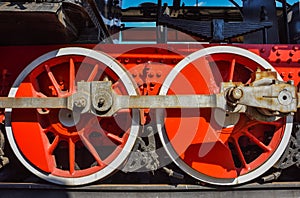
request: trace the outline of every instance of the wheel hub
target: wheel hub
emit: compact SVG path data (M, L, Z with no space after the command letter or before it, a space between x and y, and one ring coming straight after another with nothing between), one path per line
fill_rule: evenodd
M222 110L218 109L215 109L213 110L214 114L214 118L218 125L224 128L234 127L233 126L238 122L240 118L240 114L238 113L228 113Z
M77 113L67 109L60 109L59 112L58 116L60 123L67 127L72 127L76 125L77 125L80 120L80 113Z

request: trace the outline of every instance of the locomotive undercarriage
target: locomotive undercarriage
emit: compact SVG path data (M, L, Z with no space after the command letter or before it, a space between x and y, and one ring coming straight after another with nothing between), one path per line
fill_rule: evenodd
M194 18L202 13L192 15L186 12L184 7L172 10L171 16L159 11L162 7L157 4L156 22L158 26L155 32L158 44L125 45L112 43L121 35L109 35L122 28L103 24L120 14L115 6L113 14L101 15L95 1L37 2L4 2L0 4L1 13L0 22L7 30L0 32L1 75L0 90L1 125L0 142L0 181L35 182L40 183L44 181L64 185L84 185L96 182L102 183L191 184L226 186L239 185L255 181L261 182L280 181L299 181L300 148L299 115L300 99L299 46L295 44L279 44L278 30L276 12L282 12L284 19L287 9L276 10L274 2L250 0L241 10L243 21L232 23L219 18L208 21L191 21L188 17ZM123 38L130 37L130 31L143 38L141 34L151 30L130 30L126 33L126 26L122 33ZM143 8L144 21L151 19L153 10ZM180 38L189 40L180 44L170 44L166 41ZM192 38L182 34L178 30L192 34ZM214 44L203 44L198 41L218 42ZM260 8L260 12L257 16L251 11ZM288 36L288 23L283 33ZM14 33L16 28L22 30L19 35ZM235 42L263 44L231 44ZM15 26L9 21L17 22L21 26ZM35 30L34 35L24 27ZM48 27L49 15L53 19ZM172 18L173 11L179 15ZM288 43L291 38L283 37Z
M131 51L110 57L100 49L92 49L73 47L62 48L39 57L23 70L13 85L8 97L2 97L0 105L6 109L5 121L7 135L13 150L26 168L41 178L58 184L79 185L105 179L116 171L140 175L156 174L175 176L177 182L184 182L191 176L200 181L218 185L233 185L248 182L263 175L263 180L269 181L278 177L281 170L298 164L298 153L297 134L293 122L297 123L297 112L299 96L297 92L298 78L293 81L285 81L267 61L255 54L256 50L252 48L250 52L237 46L206 46L198 51L198 45L189 45L192 49L185 57L164 49L165 46L146 46L142 45ZM216 151L221 153L225 148L232 163L231 169L239 174L231 178L227 168L212 167L204 169L189 162L195 156L183 157L177 154L187 155L191 153L204 152L198 160L204 159L205 164L223 164L222 160L213 163ZM27 128L35 128L33 137L24 142L28 135L23 132L23 127L28 124ZM199 82L190 82L192 78L180 77L180 84L176 82L182 71L184 75L198 75ZM38 152L33 144L40 141L48 146ZM178 131L181 140L172 139L168 131ZM190 141L207 141L216 143L202 146ZM123 86L132 86L132 95L125 94ZM135 53L143 48L149 55L141 55L137 59ZM158 50L164 55L150 58L150 54ZM133 128L128 137L122 126ZM190 137L186 127L190 130L200 130ZM171 95L167 94L172 83L176 84L172 91ZM210 122L193 120L203 116ZM113 45L106 45L107 54L113 49ZM193 70L198 67L202 69L198 74ZM7 162L7 156L3 156L3 165ZM272 59L273 47L269 46L272 53L268 55ZM184 145L184 151L175 151ZM22 118L24 113L28 116L26 121ZM106 169L112 162L114 168ZM216 174L206 170L220 171ZM184 80L189 83L181 87ZM276 174L268 172L270 167ZM125 148L126 144L130 144L130 149ZM179 46L179 51L187 46ZM195 122L200 124L187 126ZM161 70L162 63L166 70ZM175 168L173 163L182 169ZM99 81L91 80L98 77ZM209 162L204 158L209 156ZM88 175L93 175L93 181ZM254 47L245 45L244 48ZM206 129L205 123L210 125ZM168 114L172 115L169 120ZM166 66L171 63L171 67Z

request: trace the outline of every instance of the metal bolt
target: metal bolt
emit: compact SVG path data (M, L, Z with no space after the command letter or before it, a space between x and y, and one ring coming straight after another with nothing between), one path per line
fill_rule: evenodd
M105 101L105 99L103 98L99 98L98 105L99 109L100 108L104 105Z
M107 81L105 82L109 81L108 75L107 77L106 75L103 79L103 81Z
M284 105L288 105L292 103L293 99L292 93L290 91L283 89L285 90L280 91L279 95L278 96L278 100L280 104Z
M153 133L154 131L152 126L148 126L146 129L148 133Z
M82 108L86 106L87 102L85 98L79 98L79 99L74 101L74 106L79 107L77 108Z
M294 81L292 80L288 80L287 83L291 85L294 85Z
M279 111L276 111L272 114L274 115L278 115L279 117L280 113Z
M257 68L256 72L261 72L261 69L259 68Z
M265 48L261 48L260 51L262 53L263 53L267 50Z
M243 95L243 91L239 88L235 88L235 90L234 88L231 94L232 96L235 100L239 100Z

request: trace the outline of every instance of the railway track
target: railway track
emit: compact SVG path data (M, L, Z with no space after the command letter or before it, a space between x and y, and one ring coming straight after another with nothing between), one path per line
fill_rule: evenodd
M269 183L265 184L253 183L241 186L226 188L216 188L207 186L195 185L182 185L184 184L177 185L155 184L150 185L136 184L125 185L111 184L101 184L77 187L64 187L51 184L31 183L0 183L0 197L13 198L21 197L24 198L28 197L32 198L39 197L49 198L47 197L64 198L75 198L108 197L182 197L203 197L207 198L228 197L248 197L253 198L259 197L272 198L276 197L281 198L300 197L300 182L278 182L274 183Z

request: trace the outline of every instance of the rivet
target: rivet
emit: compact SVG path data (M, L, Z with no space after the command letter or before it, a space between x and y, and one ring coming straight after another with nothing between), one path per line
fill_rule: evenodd
M139 58L137 58L136 61L137 63L141 63L143 61Z
M262 53L263 53L267 50L265 48L261 48L260 51Z
M153 72L149 72L148 77L151 78L155 75L154 74Z
M142 80L138 80L140 81L137 81L137 86L141 88L143 85L144 84Z
M276 54L278 56L282 55L281 54L280 51L277 51Z
M134 78L138 76L137 75L138 72L136 70L132 72L132 75Z
M159 70L156 74L156 75L159 79L162 75L162 72L160 71Z
M273 46L272 49L274 51L278 50L278 46Z
M144 66L145 68L143 69L148 70L151 68L151 61L147 61L149 62L146 62Z

